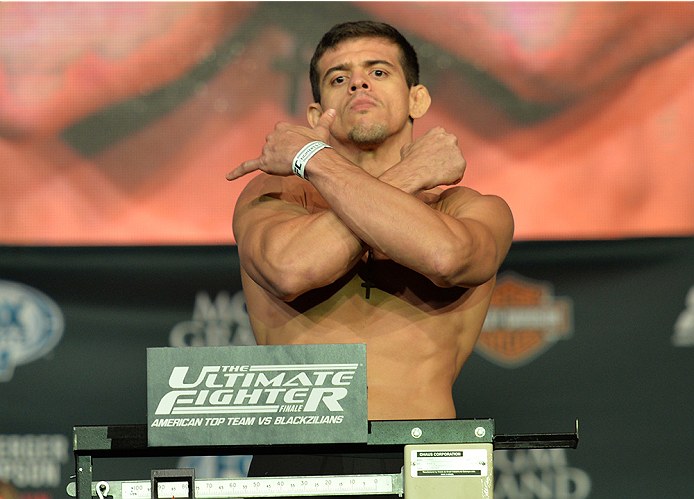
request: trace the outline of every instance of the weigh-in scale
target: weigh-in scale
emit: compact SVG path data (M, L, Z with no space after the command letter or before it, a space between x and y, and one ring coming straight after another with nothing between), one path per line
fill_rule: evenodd
M578 419L572 433L495 435L494 419L419 420L415 421L365 421L365 350L362 345L301 345L288 348L246 347L148 349L148 425L74 426L75 481L67 486L67 495L81 499L215 499L228 498L379 495L396 494L407 499L493 499L493 450L576 448L578 443ZM400 473L327 476L305 476L256 478L196 479L194 469L151 470L151 480L93 480L93 459L208 455L288 454L342 454L403 453L404 465ZM340 425L279 425L287 428L273 428L270 418L259 419L247 428L232 427L240 414L277 412L288 406L262 404L261 395L275 402L282 396L302 409L323 398L326 411L340 414ZM160 414L200 414L213 410L216 417L205 417L206 425L189 429L160 429L155 421L176 421ZM351 412L355 414L357 437L350 441L350 422L346 420ZM326 416L293 416L302 423ZM253 397L253 380L264 379L257 393ZM275 365L264 356L268 354L279 357ZM356 410L350 411L352 394L356 397ZM356 348L357 362L352 362L352 347ZM234 390L239 395L234 403Z

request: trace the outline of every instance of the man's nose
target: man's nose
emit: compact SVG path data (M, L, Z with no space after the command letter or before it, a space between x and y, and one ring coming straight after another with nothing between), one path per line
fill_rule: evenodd
M368 80L364 77L360 75L355 75L351 81L350 90L353 93L359 90L368 90L370 87Z

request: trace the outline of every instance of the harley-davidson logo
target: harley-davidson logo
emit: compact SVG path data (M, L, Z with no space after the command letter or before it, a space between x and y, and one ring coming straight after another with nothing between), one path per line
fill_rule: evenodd
M499 277L493 293L489 310L475 349L476 352L489 360L504 367L519 367L532 361L561 339L566 339L572 335L573 307L571 300L565 297L556 297L550 284L531 280L512 273L505 273Z

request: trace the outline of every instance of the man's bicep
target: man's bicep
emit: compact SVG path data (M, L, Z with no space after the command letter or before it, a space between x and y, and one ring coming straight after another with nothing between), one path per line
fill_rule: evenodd
M483 196L479 205L470 210L470 214L468 216L477 220L489 228L493 235L497 245L498 265L503 261L511 246L514 226L511 210L504 200L497 196Z
M495 265L498 269L509 250L512 242L514 227L513 215L507 203L501 197L490 195L482 195L478 194L461 205L457 211L456 218L463 221L471 220L490 232L496 247L496 260Z
M513 237L514 225L512 213L506 202L498 196L484 195L467 188L453 188L444 192L440 206L441 211L453 217L462 228L461 233L468 237L472 238L475 245L494 246L494 261L488 261L490 252L481 247L477 255L485 261L473 262L478 265L498 269L509 250Z
M298 230L297 221L309 213L297 200L290 200L282 193L249 185L251 188L244 191L239 198L234 212L233 229L238 248L241 265L250 278L268 291L278 294L277 281L281 280L276 271L280 264L275 256L282 253L281 247L287 239L291 238L292 230Z

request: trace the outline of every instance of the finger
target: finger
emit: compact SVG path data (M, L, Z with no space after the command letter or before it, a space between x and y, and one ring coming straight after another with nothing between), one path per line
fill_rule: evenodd
M256 170L259 168L259 159L253 159L255 160L250 160L243 163L238 167L230 172L226 175L226 179L230 181L237 179L246 174Z
M446 134L446 132L444 128L440 126L436 126L432 128L424 135L441 135Z
M322 113L313 130L319 133L326 142L330 135L330 128L335 120L336 115L336 111L333 109L329 109Z

